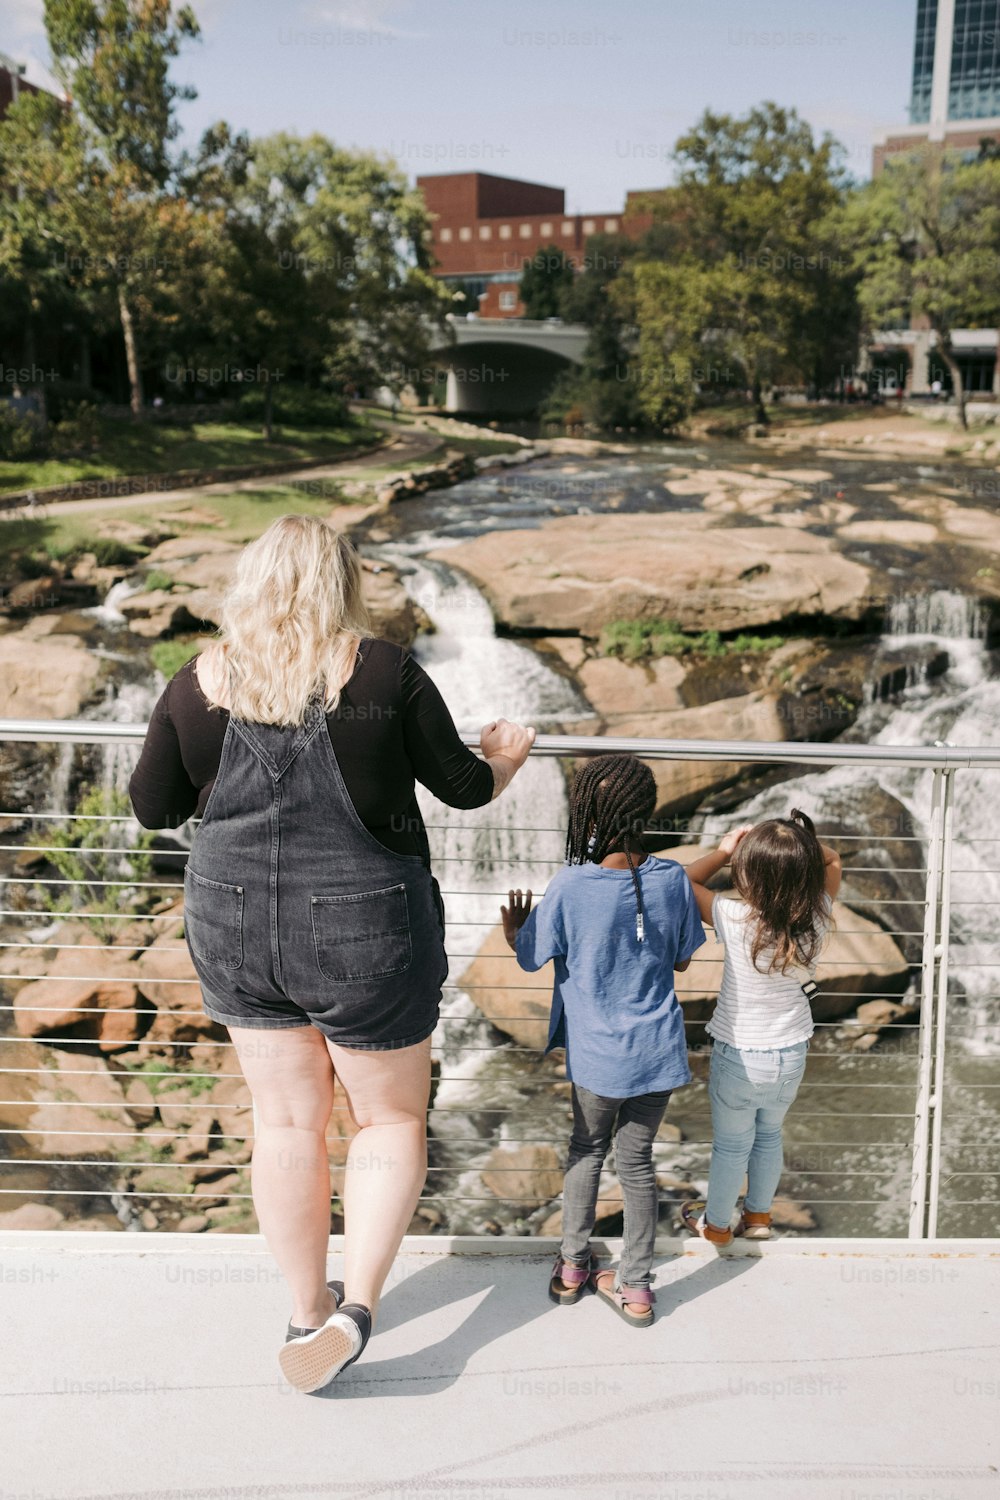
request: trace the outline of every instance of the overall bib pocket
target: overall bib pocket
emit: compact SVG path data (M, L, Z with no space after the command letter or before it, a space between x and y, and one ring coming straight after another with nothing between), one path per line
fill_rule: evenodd
M372 892L331 896L312 895L310 900L312 928L317 964L324 978L336 983L384 978L405 972L411 964L412 948L406 887L400 884Z
M239 969L244 962L243 939L243 887L211 880L196 873L188 863L184 873L185 904L184 909L184 932L193 954L197 959L229 969Z

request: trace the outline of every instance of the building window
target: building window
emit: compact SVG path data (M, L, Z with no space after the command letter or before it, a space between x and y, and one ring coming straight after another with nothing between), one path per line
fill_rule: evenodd
M605 219L604 226L605 232L610 234L617 233L619 225L618 224L618 220L614 218Z
M929 122L934 61L938 0L918 0L910 109L910 124L921 124Z
M531 237L532 233L532 226L529 224L521 224L519 227L519 234L522 239L527 239Z
M574 232L574 226L572 221L562 221L561 231L563 236L572 236Z
M466 242L472 240L472 231L470 227L462 226L459 231L459 239Z
M543 222L540 227L540 233L543 238L551 238L553 233L553 225L549 222Z
M490 240L492 236L492 228L488 225L480 225L479 230L479 239L485 241Z
M948 119L983 119L1000 114L1000 4L995 0L956 0L950 69Z
M515 310L518 304L518 291L508 290L500 292L499 297L499 306L502 311L511 311Z
M448 243L452 241L452 228L444 227L439 230L439 238L441 243Z
M590 235L595 233L596 229L596 222L592 219L584 219L582 226L582 230L585 235Z
M510 224L502 224L499 228L499 238L504 239L510 239L512 235L512 230Z

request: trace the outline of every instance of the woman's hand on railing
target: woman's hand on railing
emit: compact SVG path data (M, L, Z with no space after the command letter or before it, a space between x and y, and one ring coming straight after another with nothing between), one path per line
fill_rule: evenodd
M483 756L491 766L494 777L494 800L503 791L526 760L534 742L536 733L534 728L501 718L484 726L481 732L480 743Z

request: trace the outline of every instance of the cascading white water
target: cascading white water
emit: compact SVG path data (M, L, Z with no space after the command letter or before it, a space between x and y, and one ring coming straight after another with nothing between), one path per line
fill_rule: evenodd
M499 920L501 899L512 883L540 893L563 858L567 792L559 762L540 756L531 758L501 798L474 813L452 810L421 788L418 793L446 906L451 964L450 986L454 986ZM389 548L378 549L400 567L408 592L433 621L434 633L420 636L414 653L441 691L461 730L476 732L487 722L502 716L545 729L586 714L588 708L572 684L547 666L536 652L496 635L492 614L480 591L454 569ZM436 1092L432 1123L436 1139L457 1146L481 1141L484 1153L510 1132L504 1106L519 1105L523 1122L525 1100L517 1095L517 1081L478 1078L495 1052L486 1046L487 1028L468 994L449 986L442 1008L443 1023L434 1039L445 1079ZM451 1191L482 1197L483 1190L469 1156L462 1156L469 1170ZM482 1140L472 1119L477 1107L496 1109L490 1139ZM459 1208L448 1213L452 1229L469 1227L483 1218ZM531 983L510 960L512 988Z
M102 603L81 612L107 625L118 625L124 623L125 617L119 606L126 599L146 587L145 581L141 578L121 579L111 586Z
M943 590L894 602L888 612L885 648L926 641L947 650L950 669L933 683L923 681L906 690L893 705L868 704L859 715L851 737L860 743L923 746L939 744L978 746L994 743L1000 726L1000 678L990 678L985 640L987 618L980 604L962 595ZM996 988L995 970L988 966L1000 902L1000 790L995 772L964 770L955 776L953 908L950 972L952 992L965 998L967 1011L960 1029L963 1046L994 1057L1000 1049L1000 1018L991 994ZM839 767L795 779L794 802L822 824L829 808L854 804L863 812L867 791L876 787L889 792L910 812L920 836L928 837L932 778L926 771ZM753 797L735 815L706 819L703 830L710 838L731 825L735 817L749 821L785 813L790 804L787 784Z

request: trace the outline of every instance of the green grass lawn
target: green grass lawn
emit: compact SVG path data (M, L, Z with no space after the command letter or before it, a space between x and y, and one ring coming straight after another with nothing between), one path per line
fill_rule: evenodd
M90 512L84 506L79 513L71 512L27 518L0 519L0 548L6 555L25 552L66 562L85 552L95 550L95 535L102 521L118 519L146 523L154 512L157 520L169 522L173 513L190 509L192 504L221 518L222 525L193 526L188 522L178 522L177 533L209 534L238 542L247 541L260 534L276 517L291 512L326 516L340 503L345 503L332 485L324 485L322 493L311 493L306 488L293 485L276 485L263 488L162 505L146 500L108 512Z
M57 485L76 481L265 463L279 467L305 459L336 459L347 448L375 444L381 434L361 420L330 430L280 426L272 443L266 443L258 425L216 422L175 425L104 419L101 443L92 455L64 459L0 460L0 493Z

